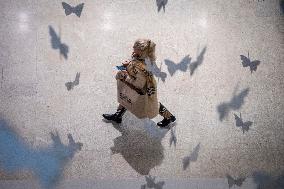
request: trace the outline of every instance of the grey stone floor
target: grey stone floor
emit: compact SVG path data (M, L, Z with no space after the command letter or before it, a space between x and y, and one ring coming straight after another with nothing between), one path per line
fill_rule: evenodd
M85 3L80 18L73 13L66 17L61 1L36 0L1 0L0 38L0 119L5 121L26 144L30 149L47 148L52 144L51 133L57 131L63 144L68 144L67 134L70 133L75 141L83 144L82 149L73 154L64 168L59 186L63 188L65 180L80 180L76 183L84 184L84 180L96 181L102 184L94 188L115 188L119 186L137 188L146 183L144 174L149 174L165 182L163 189L178 188L178 180L184 180L179 188L189 188L187 183L193 178L199 183L191 188L205 188L213 188L215 182L221 183L220 188L228 188L225 175L230 175L234 178L246 177L252 185L243 184L242 188L260 188L255 177L256 173L265 173L266 178L275 178L282 174L284 169L284 69L283 65L284 19L279 0L168 0L164 9L159 11L155 0L99 0L65 1L72 6ZM154 124L162 118L139 120L127 111L120 126L102 121L101 113L114 112L117 106L116 96L115 65L130 57L133 43L138 38L149 38L157 44L157 68L150 66L157 78L159 99L177 118L177 122L171 130L158 128ZM13 185L9 180L34 178L30 171L21 169L8 174L2 166L0 177L3 181L0 185L5 188ZM259 60L260 64L252 74L249 67L243 67L240 55L249 56L251 61ZM241 116L244 122L253 122L248 131L243 132L241 128L236 126L235 114ZM76 73L80 73L79 84L68 90L65 84L74 81ZM8 151L3 144L0 152ZM103 184L114 180L120 180L112 184ZM176 145L170 143L176 137ZM68 53L64 52L68 46Z

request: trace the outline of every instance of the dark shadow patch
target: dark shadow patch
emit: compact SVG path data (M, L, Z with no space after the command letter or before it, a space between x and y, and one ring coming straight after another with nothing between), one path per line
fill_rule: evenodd
M162 181L156 183L155 178L156 180L156 177L152 177L150 174L149 176L145 176L146 184L141 185L141 189L149 189L147 188L152 189L150 188L157 189L163 189L163 187L165 183L166 182Z
M186 72L188 69L189 65L191 61L191 59L188 54L187 56L184 57L180 62L176 64L172 61L167 59L164 60L166 65L167 65L168 69L169 72L172 77L174 75L176 71L181 70L179 71Z
M249 51L248 53L248 57L244 56L245 55L240 55L240 57L242 61L242 66L245 67L249 67L252 75L253 71L255 71L256 73L257 68L260 64L260 61L258 60L251 61L249 57Z
M241 187L246 178L244 177L239 178L235 179L231 176L228 174L226 174L227 179L229 187L230 188L234 186L235 185L239 187Z
M162 8L163 8L164 13L165 12L165 8L167 3L168 3L168 0L156 0L156 2L157 8L159 13Z
M240 117L237 116L239 115L234 114L236 125L236 127L240 127L242 130L244 135L245 131L248 132L250 128L250 126L254 123L250 121L243 122L241 115L241 114L240 112Z
M75 80L71 82L66 82L65 85L66 86L68 91L72 90L74 87L75 86L79 85L80 74L78 71L76 74Z
M163 72L162 72L160 68L158 68L156 64L153 64L151 68L151 71L153 74L154 75L158 78L159 81L160 77L162 81L165 82L165 81L167 77L167 73Z
M162 130L157 127L155 123L151 120L146 119L144 120L136 120L143 124L143 129L138 129L138 127L133 127L132 123L125 121L121 124L117 125L113 124L116 129L121 132L121 136L114 139L114 145L115 146L111 147L112 154L120 153L123 157L133 169L142 175L148 175L151 169L161 164L164 158L164 149L161 143L162 138L164 137L168 130Z
M284 171L278 176L272 176L265 172L259 171L255 171L257 172L254 172L252 176L253 176L253 180L256 184L257 185L257 189L283 189L284 187Z
M65 11L65 15L67 16L71 14L72 13L76 14L79 18L80 17L84 6L84 3L82 3L74 7L64 2L62 2L62 6Z
M51 38L51 42L52 48L57 50L58 49L60 53L61 56L62 54L64 58L67 59L68 57L69 47L65 44L61 42L61 37L59 33L59 37L56 33L52 26L49 26L49 33Z
M195 61L191 63L190 63L189 67L190 71L190 75L193 75L196 69L202 64L204 59L204 55L206 51L207 48L205 46L199 55L198 54L196 61Z
M249 88L247 88L242 91L238 94L236 96L236 92L238 87L236 87L233 93L233 96L229 102L224 102L217 106L217 110L219 114L219 120L222 121L228 114L231 110L236 110L240 109L243 104L244 104L244 100L246 96L247 96L249 92Z
M183 162L182 160L183 166L183 170L185 170L189 167L191 162L193 162L197 161L198 156L200 149L200 142L193 150L189 156L183 158Z
M69 141L68 145L64 145L61 140L57 132L55 133L51 133L52 145L46 148L34 149L27 145L19 135L13 130L9 127L5 121L0 119L0 166L5 172L10 173L16 172L22 170L31 170L37 176L42 187L49 189L54 188L62 176L62 172L65 166L74 156L77 151L81 150L83 144L78 142L76 143L73 138L71 134L68 134Z
M176 148L177 139L175 129L175 127L172 127L170 128L171 132L170 141L169 139L170 147L173 143Z
M280 0L279 4L280 2L280 9L282 14L284 14L284 0Z

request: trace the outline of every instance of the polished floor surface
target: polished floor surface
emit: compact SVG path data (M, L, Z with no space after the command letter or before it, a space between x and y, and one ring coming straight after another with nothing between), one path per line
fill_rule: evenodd
M103 180L141 182L138 187L167 189L172 188L167 182L190 181L190 179L249 178L259 188L262 180L278 185L275 179L283 177L284 163L284 34L283 0L123 0L70 0L65 3L55 0L1 0L0 34L0 121L0 180L38 178L43 187L51 188L52 179L46 179L45 174L53 165L49 178L58 178L58 189L65 180L95 180L102 183ZM127 111L120 125L105 122L100 114L115 112L117 105L116 95L115 66L131 56L133 42L138 38L148 38L156 43L157 62L155 66L148 65L157 78L159 99L177 118L177 122L169 129L158 128L155 124L162 119L160 116L151 120L140 120ZM92 188L116 188L115 184L103 185ZM202 188L202 185L191 185L191 188Z

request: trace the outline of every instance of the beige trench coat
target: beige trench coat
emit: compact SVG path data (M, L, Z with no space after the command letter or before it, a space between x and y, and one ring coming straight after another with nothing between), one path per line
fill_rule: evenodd
M151 119L157 116L159 112L159 106L156 89L157 87L155 79L152 74L149 75L145 74L146 65L143 61L139 60L132 60L127 67L127 73L120 71L116 74L117 84L117 94L118 102L128 110L132 113L139 118L145 118L147 117ZM154 85L154 93L148 96L147 89L147 82L149 82L149 78ZM144 95L138 94L137 90L143 93ZM124 76L125 80L119 80ZM146 73L150 73L147 70Z

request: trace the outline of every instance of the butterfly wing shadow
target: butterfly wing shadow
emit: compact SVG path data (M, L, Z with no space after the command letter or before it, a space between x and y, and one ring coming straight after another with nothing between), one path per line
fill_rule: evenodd
M73 151L72 156L73 157L75 152L78 151L80 151L82 149L83 143L79 142L75 142L71 134L70 133L66 136L68 136L69 146Z
M66 60L68 57L69 48L66 44L62 43L61 45L60 43L60 54L63 55L63 56Z
M254 123L250 121L248 121L244 123L242 127L243 133L246 131L248 132L250 128L250 126Z
M191 61L191 57L190 59L189 55L187 55L177 64L176 65L173 61L166 59L165 60L165 64L167 65L168 69L169 72L172 77L176 71L179 70L185 72L187 71Z
M49 32L51 39L51 45L53 49L59 49L61 44L60 39L57 35L55 31L52 26L49 26Z
M228 103L221 103L221 104L217 106L217 110L219 114L219 120L222 121L223 121L223 119L227 116L230 109L230 104Z
M240 187L241 185L242 187L243 182L247 179L243 177L244 178L237 178L239 179L235 180L235 184Z
M176 64L172 61L167 59L164 60L166 65L167 65L168 71L169 72L172 77L173 75L176 71L178 69Z
M79 85L80 73L81 72L77 72L76 75L75 79L73 83L74 83L74 87L75 86Z
M243 121L241 117L238 117L238 115L234 114L235 119L236 123L237 128L238 127L242 127L243 123Z
M150 177L145 176L146 182L147 182L146 186L150 188L154 188L155 184L155 177L151 177L151 175L148 176Z
M65 85L66 86L68 91L72 90L74 87L75 86L79 85L80 73L81 72L77 72L76 75L75 80L71 82L66 82Z
M200 149L200 142L194 149L192 153L188 156L184 158L183 159L183 170L185 170L190 166L190 162L195 161L197 161L198 156Z
M226 175L229 187L230 188L235 184L235 180L228 174Z
M247 67L250 66L251 62L249 58L243 55L240 55L240 57L242 61L242 65L243 67Z
M159 13L162 7L164 12L165 12L165 7L168 1L169 0L156 0L156 3L158 10Z
M198 56L196 61L191 63L189 66L190 71L190 75L193 75L196 69L202 64L204 59L204 55L206 51L206 49L208 48L204 47L200 54Z
M183 165L183 170L185 170L189 167L190 163L190 156L186 156L188 157L184 157L182 161Z
M73 11L73 7L65 2L62 2L62 6L65 11L65 15L67 16L71 14Z
M84 6L84 3L82 3L80 4L75 7L73 12L79 17L80 17Z
M249 88L246 88L237 95L234 95L229 104L230 108L234 110L236 110L240 108L244 103L244 100L246 96L247 96L249 92Z
M182 71L185 72L187 71L191 61L191 57L190 59L189 55L186 55L178 65L177 64L178 68L177 69Z
M165 81L165 80L167 76L168 75L164 72L160 72L159 76L164 83Z
M165 183L164 181L159 181L161 182L158 182L154 188L157 189L162 189Z
M176 146L177 140L175 132L171 127L171 132L170 143L170 147L173 143L176 148Z
M62 43L61 44L61 40L60 36L58 36L52 26L49 26L49 32L51 39L51 45L53 49L59 49L61 55L63 55L66 60L68 57L69 48L66 44Z
M167 76L167 73L160 71L162 70L158 68L156 64L153 64L152 72L153 74L154 75L159 78L161 78L161 79L164 83Z
M250 65L250 68L251 73L252 75L253 71L256 71L258 66L260 65L260 61L258 60L254 60L256 61L252 61Z
M198 156L200 149L200 142L194 149L190 156L191 157L191 161L197 161Z
M66 86L68 91L71 91L69 90L73 89L74 85L73 82L69 82L65 83L65 85Z

